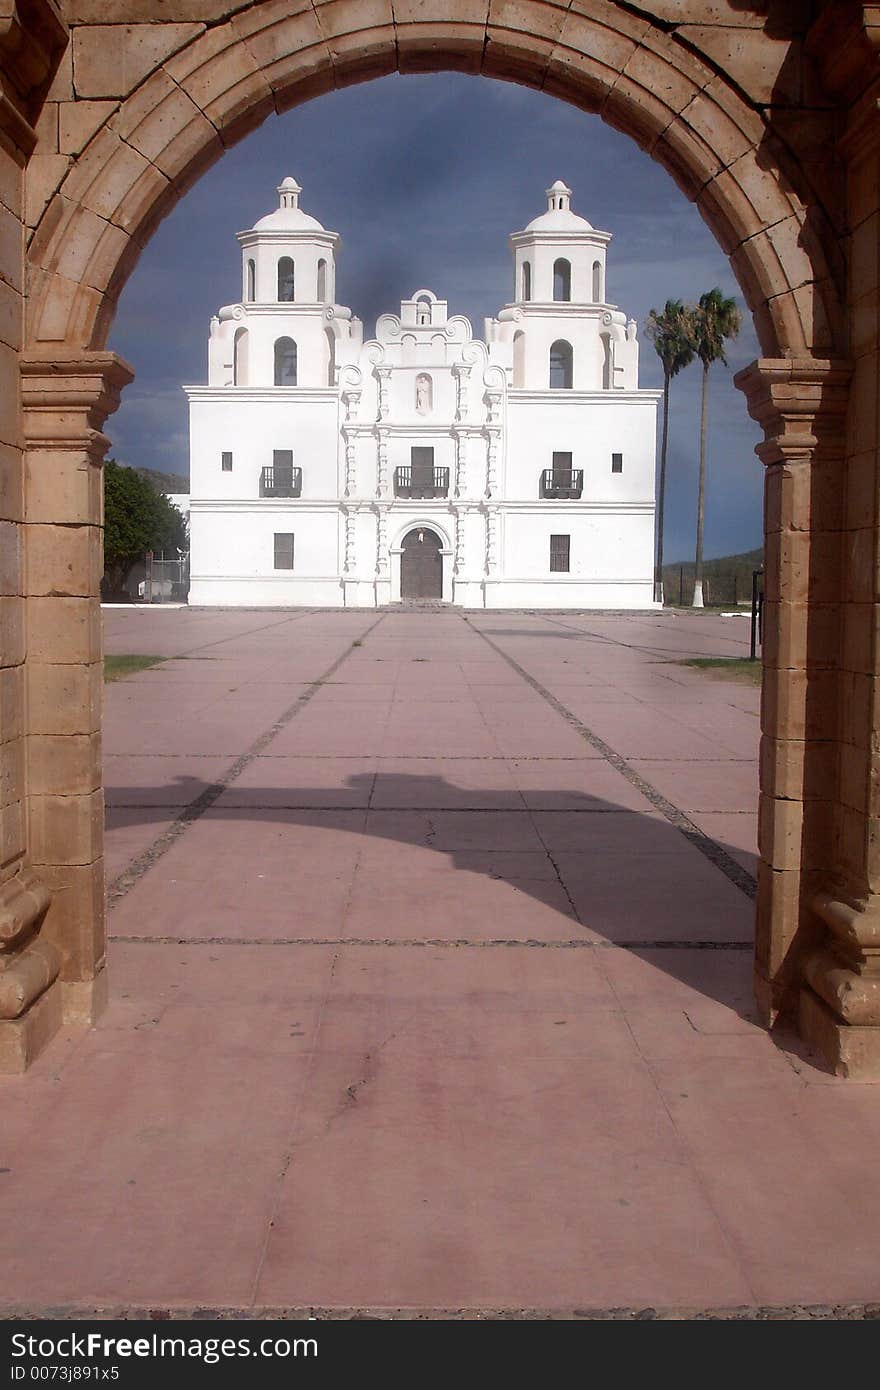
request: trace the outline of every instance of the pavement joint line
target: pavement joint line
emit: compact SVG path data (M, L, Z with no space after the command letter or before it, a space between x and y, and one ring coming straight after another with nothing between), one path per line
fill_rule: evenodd
M545 815L634 815L642 813L624 806L590 807L522 807L501 805L445 806L404 804L400 805L367 803L360 805L348 803L317 805L313 802L267 803L250 802L246 805L217 807L220 812L248 811L299 811L320 814L366 811L372 813L419 813L427 816L437 814L457 815L488 814L503 814L528 816L534 813ZM110 802L106 810L173 811L191 803L176 803ZM724 812L696 810L694 814L750 814L746 812Z
M697 826L685 813L638 773L626 759L596 734L512 657L466 617L464 621L563 718L613 767L655 807L675 829L736 887L747 897L754 900L757 893L757 880L730 856L725 849Z
M527 938L474 939L464 938L370 938L348 937L237 937L132 935L111 933L109 939L122 944L147 945L258 947L297 947L310 946L334 948L349 946L363 947L450 948L494 949L499 948L617 950L632 951L648 950L693 951L752 951L752 941L672 940L640 940L629 942L615 942L602 939L592 940L576 938L543 941Z
M678 659L687 659L688 649L646 646L639 644L622 642L618 639L591 630L573 626L554 617L547 617L546 621L586 639L620 647L626 650L631 650L658 657L660 663L675 664ZM738 647L734 639L725 639L720 636L717 640L722 642L727 641L730 645ZM674 654L670 660L666 659L669 653Z
M211 1306L198 1304L126 1305L90 1304L8 1305L0 1310L0 1320L15 1321L73 1320L142 1321L200 1321L265 1320L285 1322L366 1320L383 1321L409 1320L478 1321L505 1320L542 1321L667 1320L671 1321L870 1320L880 1319L880 1303L802 1304L747 1304L709 1307L692 1306L638 1305L597 1307L457 1306L445 1308L413 1305L305 1306L260 1304Z
M350 641L343 653L335 660L323 675L311 683L268 729L264 730L245 752L239 755L221 776L185 807L170 825L110 884L107 894L107 907L111 910L186 831L189 826L208 811L222 794L283 728L305 707L318 691L325 680L337 670L352 653L355 642L362 642L384 621L384 614L380 614L368 628Z
M277 754L263 753L256 756L261 759L293 760L300 761L305 757L310 761L338 761L441 762L464 761L468 762L555 763L568 763L577 764L587 761L596 761L587 755L568 755L548 757L524 754L515 755L443 754L318 754ZM750 764L755 760L747 758L648 758L636 757L634 761L671 764L734 763ZM135 752L106 754L105 762L113 759L154 758L180 759L180 753L146 752ZM215 752L193 752L183 755L191 759L225 757L230 753L228 749Z

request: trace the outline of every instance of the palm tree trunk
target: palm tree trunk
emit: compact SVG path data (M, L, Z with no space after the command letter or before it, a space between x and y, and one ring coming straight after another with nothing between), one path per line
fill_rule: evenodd
M664 400L659 487L658 491L657 542L654 594L655 601L663 603L663 551L665 491L668 433L669 401L670 375L664 372Z
M700 447L695 566L695 585L692 607L703 608L703 545L706 454L707 389L708 385L708 365L704 364L703 371L701 409Z

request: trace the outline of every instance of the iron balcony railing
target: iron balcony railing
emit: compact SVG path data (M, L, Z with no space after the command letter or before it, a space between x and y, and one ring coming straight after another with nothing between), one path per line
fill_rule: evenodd
M394 480L395 495L399 497L424 499L431 498L447 497L449 489L449 475L450 471L448 467L438 467L422 469L409 466L402 466L395 469Z
M542 498L563 499L578 499L582 496L583 480L583 469L544 469L541 475L540 494Z
M260 480L260 497L295 498L301 496L302 484L302 469L298 467L277 467L267 466L262 469Z

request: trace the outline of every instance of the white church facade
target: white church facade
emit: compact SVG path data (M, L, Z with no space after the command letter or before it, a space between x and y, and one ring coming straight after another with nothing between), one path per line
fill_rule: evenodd
M335 299L337 236L299 208L300 187L288 177L278 188L280 207L237 236L242 252L242 297L211 319L207 386L189 386L191 605L374 607L409 599L434 599L473 608L653 608L655 434L658 391L639 389L636 324L606 300L606 253L610 237L570 210L571 191L559 181L547 191L548 209L512 238L515 295L475 340L470 322L425 288L378 320L374 338L365 340L361 321Z

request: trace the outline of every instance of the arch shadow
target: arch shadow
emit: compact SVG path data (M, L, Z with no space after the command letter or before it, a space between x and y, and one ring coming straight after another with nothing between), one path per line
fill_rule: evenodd
M158 839L173 813L171 842L204 817L221 827L236 882L245 924L249 875L270 888L274 871L289 943L319 944L322 940L459 947L508 946L627 951L750 1022L757 1022L751 979L754 882L742 852L704 836L687 835L659 815L559 788L529 789L527 802L520 793L462 788L438 775L368 772L349 775L341 788L240 786L186 776L147 790L107 787L108 818L117 830L156 822ZM318 932L308 910L297 907L296 872L320 873L323 883L349 871L354 857L361 877L358 895L335 933L324 924ZM154 936L176 940L214 939L216 902L199 887L181 899L178 879L178 912L185 903L186 921L157 921ZM109 885L111 908L148 873L163 873L153 843ZM243 938L267 939L257 923ZM147 931L148 915L137 913L138 933Z

